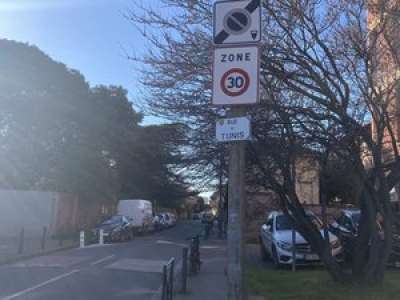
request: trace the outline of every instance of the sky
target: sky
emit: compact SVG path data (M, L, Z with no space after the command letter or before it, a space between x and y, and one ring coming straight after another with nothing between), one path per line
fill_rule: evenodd
M135 64L127 59L127 54L141 56L146 50L144 40L136 29L124 16L129 9L134 9L134 1L143 1L141 0L0 0L0 38L5 38L35 45L55 60L64 63L69 67L80 71L92 86L100 84L113 85L121 85L129 91L129 99L134 103L140 97L139 84L140 73L135 70ZM157 124L163 121L153 117L145 117L143 125ZM143 0L146 5L155 5L160 9L159 0ZM211 192L201 194L207 197Z
M145 51L145 42L135 28L124 16L129 9L134 9L134 0L0 0L0 38L10 39L35 45L55 60L64 63L69 67L80 71L91 85L104 84L123 85L129 92L129 98L134 103L140 97L138 80L140 75L135 69L135 64L127 59L127 54L134 55L142 55ZM161 122L154 118L146 118L144 124ZM145 0L146 4L158 3L158 0Z

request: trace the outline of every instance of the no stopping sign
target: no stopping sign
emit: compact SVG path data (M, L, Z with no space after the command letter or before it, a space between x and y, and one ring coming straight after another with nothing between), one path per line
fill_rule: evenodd
M248 89L250 85L250 79L249 75L245 70L238 68L233 68L229 70L222 76L220 84L222 91L227 95L232 97L236 97L241 95L245 93Z
M259 94L259 48L256 46L243 46L245 47L216 48L214 49L213 70L213 91L212 100L214 105L230 105L253 104L258 102Z

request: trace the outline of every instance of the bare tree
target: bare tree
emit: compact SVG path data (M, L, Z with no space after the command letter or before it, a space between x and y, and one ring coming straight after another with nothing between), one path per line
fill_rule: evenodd
M399 127L395 121L397 114L399 52L393 36L398 24L399 4L392 0L377 0L369 3L364 0L263 0L264 35L262 61L262 103L248 112L252 115L254 142L248 147L249 179L278 193L282 207L293 220L297 228L320 256L333 278L338 281L351 280L363 282L380 282L383 278L385 265L390 254L393 219L389 192L400 179L399 161L397 142ZM189 173L202 177L215 174L218 164L220 146L214 142L214 125L220 111L211 106L211 66L212 48L211 40L212 2L205 0L163 0L165 6L160 9L141 7L141 16L132 10L127 15L151 44L146 57L136 58L143 65L143 83L147 90L144 106L148 112L187 125L187 140L179 147L185 151ZM319 163L321 170L332 157L348 161L362 188L357 202L363 210L352 273L345 272L332 256L328 234L322 234L307 217L296 190L296 162L305 157ZM382 230L378 224L377 218L382 224Z
M397 74L399 54L393 44L393 30L400 5L392 1L381 0L374 2L341 0L337 1L311 1L274 0L265 4L267 23L263 68L264 82L270 104L275 114L275 125L279 130L280 153L267 154L277 168L281 180L277 180L267 168L262 168L272 188L278 191L284 208L290 213L299 229L306 237L325 263L334 279L339 280L346 278L342 270L332 258L329 245L307 219L296 193L296 173L291 165L300 157L309 153L317 156L320 164L325 165L330 156L341 157L350 162L363 188L358 202L362 211L359 235L355 251L352 276L354 280L372 282L381 281L386 263L391 250L393 218L389 192L398 180L398 161L397 135L393 127L399 82ZM262 137L258 140L267 143L269 136ZM372 127L372 133L366 129L369 123ZM378 225L378 218L382 225L382 231ZM259 167L264 161L258 161Z

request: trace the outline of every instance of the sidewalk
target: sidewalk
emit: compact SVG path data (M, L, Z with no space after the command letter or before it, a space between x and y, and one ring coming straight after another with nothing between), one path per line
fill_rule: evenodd
M188 292L184 295L179 293L174 296L174 300L224 300L226 297L227 284L226 277L224 273L224 269L226 261L226 241L211 239L207 241L201 240L201 244L200 248L202 264L199 274L189 277L188 284Z
M41 240L41 236L29 236L24 238L22 246L18 237L0 237L0 264L5 264L23 259L54 252L57 251L70 248L78 245L76 241L65 240L62 244L57 240L50 239L46 239L44 245L43 245ZM42 245L45 247L42 249Z
M227 278L224 271L227 258L226 240L212 239L206 240L208 241L201 240L201 246L200 250L201 254L201 259L203 263L199 274L189 277L188 282L188 292L185 294L176 293L173 300L226 300L227 286ZM258 245L247 245L247 255L246 262L249 264L259 263ZM252 296L248 296L248 300L266 300L262 297Z

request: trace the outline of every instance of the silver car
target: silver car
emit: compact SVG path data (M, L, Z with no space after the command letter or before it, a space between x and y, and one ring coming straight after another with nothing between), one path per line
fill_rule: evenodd
M293 228L289 217L282 212L274 211L268 216L266 223L262 225L260 232L260 240L261 252L263 259L270 257L276 267L283 264L292 264L293 260L293 245L292 240ZM296 255L296 264L302 265L320 261L319 256L313 252L309 243L305 240L301 234L296 231L295 235ZM342 247L338 238L333 234L329 232L329 238L331 245L333 256L338 257L342 254ZM321 234L323 234L322 223L311 211L306 211L307 215L311 218L315 225L321 230Z

